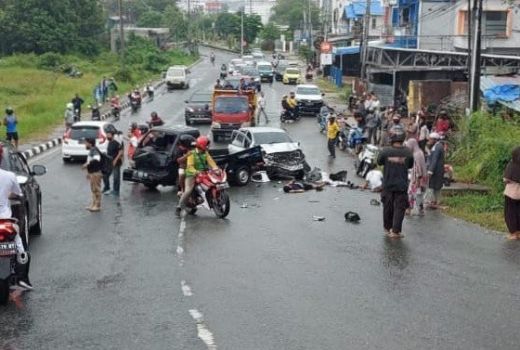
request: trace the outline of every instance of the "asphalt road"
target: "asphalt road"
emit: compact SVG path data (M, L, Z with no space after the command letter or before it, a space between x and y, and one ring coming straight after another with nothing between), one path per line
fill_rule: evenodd
M93 214L83 210L89 200L88 184L78 164L64 165L58 149L33 160L48 167L48 175L39 179L44 191L44 234L32 241L33 264L31 273L35 291L14 297L12 302L0 311L0 349L227 349L231 350L320 349L518 349L520 320L520 245L504 241L503 237L433 212L422 218L407 219L404 226L405 239L391 242L382 233L381 207L369 206L374 194L342 188L328 188L324 191L285 195L277 182L231 189L232 209L227 220L217 220L212 213L201 210L197 216L179 220L174 214L176 197L172 187L149 191L138 185L123 183L121 198L104 197L102 213ZM196 89L209 87L216 78L220 61L229 59L227 54L218 54L215 68L206 60L192 70L193 81L191 90L165 93L134 116L124 114L118 126L125 129L133 121L146 119L154 109L171 125L183 122L183 100ZM336 160L328 160L325 139L314 120L310 118L286 126L293 138L301 142L310 164L328 171L351 170L352 158L340 152ZM280 96L291 89L276 83L264 86L273 125L278 114ZM357 225L344 223L343 214L350 210L357 211L363 220ZM324 222L312 221L314 215L325 216ZM351 173L348 179L360 182Z

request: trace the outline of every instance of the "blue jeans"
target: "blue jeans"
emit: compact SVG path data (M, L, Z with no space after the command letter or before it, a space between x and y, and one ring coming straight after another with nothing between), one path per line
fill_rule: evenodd
M121 176L121 166L114 166L111 173L109 174L104 174L103 177L103 181L104 185L103 192L110 190L110 176L114 177L113 178L113 186L112 191L117 194L119 194L120 190Z

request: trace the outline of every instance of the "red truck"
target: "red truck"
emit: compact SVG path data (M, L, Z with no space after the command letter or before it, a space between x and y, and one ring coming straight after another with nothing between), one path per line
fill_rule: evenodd
M211 129L215 143L224 138L230 138L233 131L243 127L255 126L257 107L256 91L250 90L239 92L236 90L219 90L214 90L212 104L213 108Z

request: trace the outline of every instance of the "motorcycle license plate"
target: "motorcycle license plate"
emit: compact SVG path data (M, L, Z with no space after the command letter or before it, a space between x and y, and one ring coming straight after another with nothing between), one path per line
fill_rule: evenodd
M223 184L218 184L217 183L216 188L220 190L227 189L230 187L228 183L221 183Z
M16 254L16 245L14 242L10 242L8 243L0 243L0 256L6 256Z

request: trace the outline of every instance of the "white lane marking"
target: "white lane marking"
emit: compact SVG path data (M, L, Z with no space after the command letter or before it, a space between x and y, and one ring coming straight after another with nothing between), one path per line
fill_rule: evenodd
M184 236L186 228L186 223L185 219L184 210L181 214L181 220L179 228L179 230L177 238L177 246L176 250L179 266L183 267L184 263Z
M198 336L206 345L209 350L216 350L217 346L215 342L213 333L209 329L204 321L202 313L195 309L190 309L189 312L193 319L196 321L197 325Z
M191 288L186 282L187 281L183 280L181 281L181 285L182 291L184 296L191 297L193 294Z

